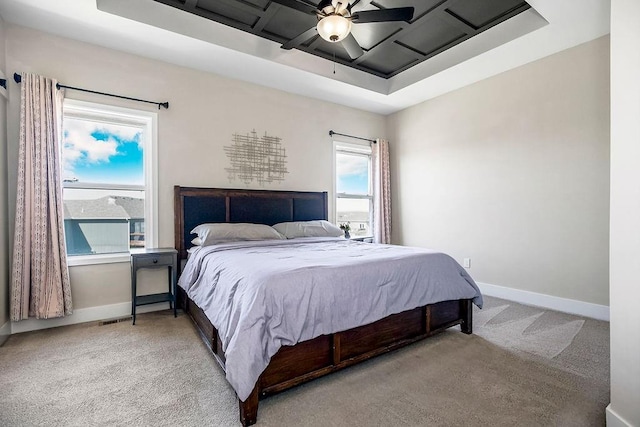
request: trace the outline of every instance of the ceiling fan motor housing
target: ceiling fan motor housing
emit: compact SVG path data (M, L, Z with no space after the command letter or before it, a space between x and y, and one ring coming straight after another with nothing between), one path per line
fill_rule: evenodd
M325 40L334 43L341 41L350 34L352 24L350 19L350 8L348 3L338 0L323 0L318 7L319 11L323 13L318 15L319 21L317 25L317 29L320 36Z
M363 10L352 13L352 5L346 0L321 0L316 8L309 5L306 0L271 0L271 1L294 9L307 14L314 14L318 20L316 26L309 29L283 44L282 48L288 50L299 46L317 35L326 41L332 43L339 43L352 60L363 56L364 51L351 32L352 24L400 21L411 21L415 7L385 8L376 5L379 9Z

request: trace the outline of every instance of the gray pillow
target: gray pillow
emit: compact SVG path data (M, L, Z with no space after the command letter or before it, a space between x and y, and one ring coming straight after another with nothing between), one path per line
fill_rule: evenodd
M315 220L313 221L305 221L287 222L279 223L273 226L275 230L288 239L303 237L340 237L344 235L343 231L338 227L325 220Z
M239 241L273 240L276 239L281 240L285 238L273 228L267 225L261 224L239 223L207 223L196 226L190 233L197 234L202 246L228 242Z

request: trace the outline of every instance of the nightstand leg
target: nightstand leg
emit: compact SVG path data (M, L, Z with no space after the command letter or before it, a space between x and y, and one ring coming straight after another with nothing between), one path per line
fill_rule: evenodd
M177 295L176 291L177 281L177 269L175 266L170 268L171 277L170 278L170 284L173 301L173 305L174 317L177 317Z
M172 279L173 276L172 271L173 269L170 265L168 268L168 289L169 293L172 293L173 282ZM170 298L169 302L170 306L170 310L171 309L173 308L172 301Z
M137 282L136 284L137 278L137 272L134 267L133 269L132 267L131 284L132 298L132 307L131 311L132 317L132 325L135 325L136 315L136 306Z

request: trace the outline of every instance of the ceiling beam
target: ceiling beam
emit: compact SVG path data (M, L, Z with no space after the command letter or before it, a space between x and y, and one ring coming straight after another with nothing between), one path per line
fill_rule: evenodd
M253 30L257 33L261 32L264 28L269 22L283 6L277 3L271 2L267 8L264 14L261 16L253 27Z
M460 31L465 34L471 35L475 35L479 33L479 29L464 21L460 19L455 15L446 10L438 15L439 18Z
M356 5L358 9L363 8L365 8L371 4L373 0L356 0L352 6L352 7L356 7Z
M261 17L265 14L265 10L263 8L253 5L249 3L242 2L235 0L216 0L216 3L221 3L246 13L253 14Z

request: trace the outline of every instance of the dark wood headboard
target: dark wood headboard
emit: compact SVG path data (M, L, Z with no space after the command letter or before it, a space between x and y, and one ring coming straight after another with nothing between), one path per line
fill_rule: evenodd
M234 189L186 187L174 186L174 199L175 245L180 259L185 259L187 255L187 249L192 246L191 240L195 237L189 233L196 226L203 223L254 223L272 225L280 222L328 219L327 192L308 192Z

